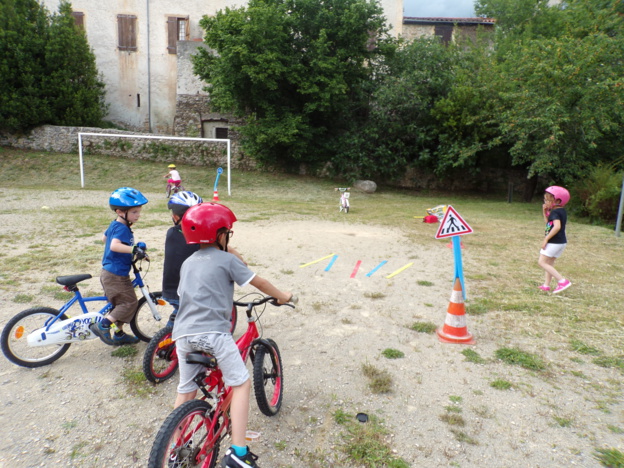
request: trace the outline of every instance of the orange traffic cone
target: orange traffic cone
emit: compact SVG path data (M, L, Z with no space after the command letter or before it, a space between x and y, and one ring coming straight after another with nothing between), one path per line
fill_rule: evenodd
M218 192L219 191L215 190L213 196L213 201L218 202L220 201L218 194Z
M463 294L461 284L458 278L456 278L449 305L444 325L436 330L439 340L445 343L473 344L476 342L468 331L465 314L465 308L463 300Z

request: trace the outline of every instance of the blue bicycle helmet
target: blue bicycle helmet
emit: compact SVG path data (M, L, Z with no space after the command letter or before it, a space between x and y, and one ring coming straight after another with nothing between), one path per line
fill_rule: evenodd
M109 206L114 211L118 209L126 211L131 208L141 206L147 204L148 202L147 198L139 191L130 187L121 187L111 193L109 200Z
M184 192L179 192L172 195L168 202L168 208L175 214L181 217L189 208L203 202L202 198L193 192L189 191L182 191Z

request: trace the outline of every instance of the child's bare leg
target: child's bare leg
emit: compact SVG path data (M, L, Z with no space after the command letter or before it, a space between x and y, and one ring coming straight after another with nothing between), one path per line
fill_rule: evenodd
M239 386L233 387L232 388L233 393L230 410L232 434L231 432L231 440L233 446L246 447L246 432L248 420L250 391L251 389L251 382L249 378L246 382Z
M538 264L545 272L545 285L549 285L553 276L557 281L561 281L564 279L558 272L554 267L554 265L556 258L554 257L550 257L540 254Z
M187 393L178 393L174 404L174 409L178 407L187 401L189 401L195 399L197 393L196 389L195 391Z

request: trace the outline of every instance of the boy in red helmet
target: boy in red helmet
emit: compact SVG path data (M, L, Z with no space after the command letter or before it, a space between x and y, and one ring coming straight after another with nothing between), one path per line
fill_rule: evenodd
M557 186L552 186L545 189L543 209L543 216L546 223L545 237L542 243L538 264L545 272L545 277L544 284L538 288L547 292L551 290L550 284L553 277L558 280L557 286L552 293L557 294L571 286L571 282L563 277L554 267L555 260L562 254L567 244L567 240L565 231L567 220L567 213L564 207L568 202L570 198L570 194L565 188Z
M247 427L251 384L248 371L232 336L229 332L235 282L241 287L251 284L265 294L275 297L281 305L293 299L291 292L282 292L265 279L256 275L237 257L228 251L228 242L233 233L231 229L236 218L233 212L223 205L214 203L201 203L188 209L181 220L182 231L188 244L200 244L200 249L189 257L182 265L178 290L180 303L172 334L178 354L180 377L175 407L196 397L197 387L193 379L202 369L200 365L186 363L185 356L191 351L203 351L216 356L225 384L232 388L233 394L230 410L232 426L231 436L232 446L227 450L221 467L256 467L257 456L251 453L245 443L245 435Z

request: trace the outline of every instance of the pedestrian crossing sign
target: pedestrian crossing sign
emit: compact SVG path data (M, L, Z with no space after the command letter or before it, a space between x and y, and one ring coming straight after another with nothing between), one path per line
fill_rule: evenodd
M452 206L449 205L441 222L435 238L438 239L456 236L460 235L469 234L473 232L472 228L468 225Z

